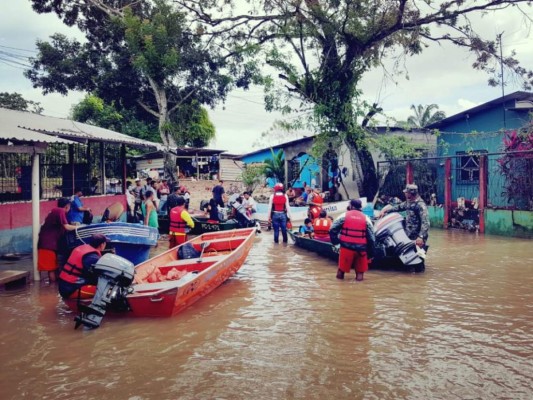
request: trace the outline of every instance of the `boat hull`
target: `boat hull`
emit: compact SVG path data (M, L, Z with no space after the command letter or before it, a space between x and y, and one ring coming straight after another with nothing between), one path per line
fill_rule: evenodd
M126 223L120 222L114 222L110 223L101 223L82 226L78 227L75 231L68 232L67 237L67 244L69 248L73 248L88 242L91 236L95 234L104 234L109 240L108 248L114 248L116 254L127 259L136 265L147 260L149 256L149 252L152 246L156 245L159 235L157 229L139 224Z
M347 201L324 203L322 209L326 211L329 217L334 218L334 219L346 211L350 201ZM292 226L296 227L304 224L304 220L308 217L308 207L296 207L292 206L290 209ZM251 216L256 220L260 221L261 225L264 226L268 224L269 217L267 213L268 209L268 205L262 204L258 206L258 211Z
M155 264L175 266L189 273L178 281L170 281L159 283L133 285L134 292L126 297L131 310L128 314L135 317L169 317L177 314L207 295L236 273L243 265L254 242L255 228L246 228L223 232L217 232L204 234L187 242L192 244L206 242L212 243L205 250L201 260L196 259L188 260L173 260L166 252L140 265L136 269L148 268ZM225 255L216 255L224 251ZM193 273L196 269L199 273ZM210 249L216 251L211 253Z
M300 248L319 254L321 256L337 262L339 257L338 249L334 247L331 243L323 242L298 235L293 232L289 231L289 234L295 245ZM412 266L405 266L402 262L399 257L387 255L378 248L377 248L376 254L369 267L370 269L397 270L411 270ZM416 266L416 272L422 271L426 267L422 264Z

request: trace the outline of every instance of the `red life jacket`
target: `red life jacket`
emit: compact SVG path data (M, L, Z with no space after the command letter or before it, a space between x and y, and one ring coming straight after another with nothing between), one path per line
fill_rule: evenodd
M286 210L286 204L287 198L285 194L281 192L276 192L273 197L272 204L272 211L281 212L287 211Z
M313 221L316 219L318 219L322 210L323 209L319 206L310 206L309 209L308 213L310 217Z
M366 238L366 233L367 227L366 216L362 212L355 210L351 210L346 212L345 220L339 236L339 240L343 243L355 245L361 245L362 248L366 248L367 239Z
M329 231L331 227L332 223L331 219L329 218L318 218L313 221L313 226L315 237L325 238L329 238Z
M85 255L92 253L97 253L100 257L101 253L96 249L89 244L85 244L78 247L74 249L70 256L68 260L61 270L59 278L66 282L75 284L78 283L78 279L83 277L83 265L82 260Z
M184 209L184 206L177 206L171 209L169 219L170 219L169 226L169 231L172 232L185 233L185 229L187 225L185 221L182 219L181 214Z

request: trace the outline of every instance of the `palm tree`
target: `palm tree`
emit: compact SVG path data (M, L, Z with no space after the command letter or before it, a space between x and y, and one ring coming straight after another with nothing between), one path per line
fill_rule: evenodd
M264 173L267 178L273 178L282 183L285 184L285 175L284 154L283 150L279 150L276 154L271 148L272 155L272 159L265 159L264 162L265 166Z
M414 111L414 115L408 117L407 121L407 125L412 128L424 128L447 117L443 111L436 111L432 114L433 110L438 110L439 106L435 104L425 105L427 106L420 105L416 106L414 104L409 108Z

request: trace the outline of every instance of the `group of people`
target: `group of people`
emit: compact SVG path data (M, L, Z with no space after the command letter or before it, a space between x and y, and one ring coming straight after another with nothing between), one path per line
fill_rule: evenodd
M361 199L351 199L346 214L333 222L322 207L323 200L318 196L312 198L308 205L308 216L299 230L299 234L317 240L329 242L339 246L339 261L337 275L337 279L344 279L345 273L349 273L351 269L355 269L356 275L356 281L362 281L365 273L374 256L375 240L373 225L371 219L363 213ZM429 220L427 206L419 195L417 184L408 184L404 190L406 200L397 204L384 206L379 213L379 218L390 212L406 211L406 223L405 228L407 236L420 248L426 248L429 230ZM289 193L284 193L282 183L277 183L274 187L274 193L270 196L268 213L274 232L274 242L278 244L280 231L285 244L287 241L287 222L291 220ZM307 190L307 196L311 195L312 191Z

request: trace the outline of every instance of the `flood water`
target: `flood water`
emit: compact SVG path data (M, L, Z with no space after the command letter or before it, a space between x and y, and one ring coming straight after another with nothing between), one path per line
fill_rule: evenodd
M169 319L142 319L106 317L99 329L92 331L74 330L73 315L60 301L54 288L37 283L21 293L0 296L0 399L318 399L531 399L533 395L533 241L479 236L461 231L446 231L434 229L431 233L426 272L418 275L389 271L369 271L362 283L353 282L354 272L344 281L335 280L336 267L334 263L288 245L273 245L271 232L264 232L259 236L245 264L237 274L207 297L177 316Z

